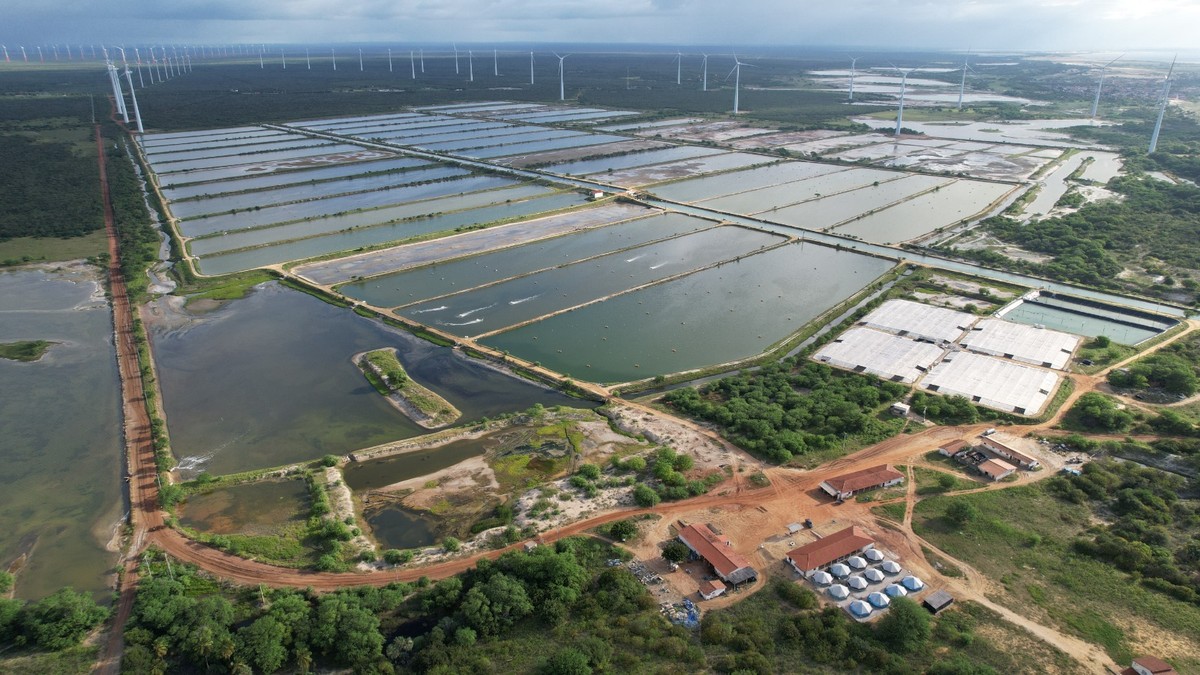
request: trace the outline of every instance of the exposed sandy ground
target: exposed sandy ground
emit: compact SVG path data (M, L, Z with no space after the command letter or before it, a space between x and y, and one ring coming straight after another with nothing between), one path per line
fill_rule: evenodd
M349 518L353 522L358 523L351 490L346 485L340 467L326 467L323 474L330 503L330 512L326 517L331 520L344 521ZM353 538L349 543L359 551L375 551L375 545L369 538L361 534ZM361 528L361 522L357 525Z
M937 294L921 291L913 292L914 297L924 303L962 310L968 305L973 305L982 310L989 312L997 306L993 304L972 298L965 298L960 296L945 294Z
M785 132L732 140L728 145L738 149L749 149L763 147L773 148L842 136L846 136L847 132L827 130L811 130L807 131Z

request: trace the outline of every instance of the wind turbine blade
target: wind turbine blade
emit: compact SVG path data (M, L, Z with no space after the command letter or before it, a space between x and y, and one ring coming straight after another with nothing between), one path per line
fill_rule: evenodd
M736 63L734 67L724 79L726 81L731 77L732 77L734 73L742 64L738 63Z

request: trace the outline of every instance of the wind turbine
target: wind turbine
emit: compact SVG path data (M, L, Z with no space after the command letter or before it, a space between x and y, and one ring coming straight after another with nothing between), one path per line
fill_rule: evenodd
M494 77L499 77L498 70L498 50L494 49L493 51L494 73Z
M265 69L265 66L263 58L263 52L260 50L258 54L260 62L260 69Z
M420 71L423 75L425 72L425 65L423 53L423 49L419 50L420 67Z
M38 44L37 49L39 57L39 62L45 63L44 62L44 57L41 46L39 45Z
M363 61L362 48L358 49L358 54L360 66L360 72L364 71Z
M333 69L335 71L337 70L336 63L336 57L335 48L331 48L331 57Z
M677 52L675 60L677 65L677 85L681 85L681 73L682 53L678 51Z
M530 85L534 85L534 52L530 51Z
M473 74L473 50L468 50L469 74L469 81L472 82L474 81Z
M412 79L415 80L416 78L416 69L414 51L410 49L410 65L412 73Z
M906 91L906 83L908 75L915 69L913 68L902 71L893 65L893 69L897 72L902 73L902 79L898 110L894 135L899 136L901 131Z
M1107 69L1125 55L1122 54L1106 64L1101 70L1096 92L1090 111L1090 119L1094 120L1096 118L1103 84Z
M0 46L3 50L5 62L9 62L9 56L6 45L0 45Z
M740 67L745 66L754 67L749 64L742 63L734 52L735 65L726 78L726 82L731 75L735 77L735 91L733 113L736 116L739 112L740 74Z
M1164 82L1159 104L1159 109L1155 125L1148 150L1148 154L1152 154L1156 151L1157 145L1166 108L1167 107L1172 74L1177 57L1177 54L1172 63Z
M560 101L565 101L564 71L564 61L570 54L560 56L556 53L554 54L559 60L560 90Z
M311 71L311 60L308 46L307 48L306 46L305 51L307 69Z
M452 43L454 53L455 67L455 71L456 75L460 75L459 64L459 53L457 49L456 44Z
M856 72L856 63L859 57L851 57L852 65L849 86L849 91L848 100L852 102L853 101Z
M962 72L960 83L960 90L958 95L957 110L961 112L965 89L965 83L968 70L975 72L970 67L968 63L969 55L969 50L961 68Z
M27 63L28 61L28 56L24 47L25 46L19 46L22 53L23 61Z
M140 87L144 89L145 87L142 70L142 65L140 55L140 51L135 46L135 51L136 63L138 71Z
M393 72L393 68L392 51L389 47L387 51L388 53L388 58L389 72Z
M286 70L287 66L285 50L281 48L281 57L282 69Z
M708 54L703 54L703 70L702 91L707 92L707 77Z
M135 116L138 133L144 133L143 125L132 81L131 71L127 63L125 65L125 75L130 91L131 98L134 109Z
M52 51L54 56L54 60L57 62L59 59L59 54L56 43L52 46Z

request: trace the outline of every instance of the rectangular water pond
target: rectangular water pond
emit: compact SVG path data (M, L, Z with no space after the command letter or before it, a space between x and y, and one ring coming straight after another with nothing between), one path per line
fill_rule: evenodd
M391 307L410 304L543 269L550 268L597 255L712 227L714 222L680 214L670 213L652 216L485 253L461 258L344 285L337 289L342 293L378 307Z
M306 202L273 206L235 214L219 215L180 222L180 230L185 236L192 237L226 231L234 231L253 228L271 224L409 202L454 194L485 190L516 184L513 180L492 176L470 176L463 178L455 178L422 185L405 186L372 192L334 197Z
M575 175L602 174L609 171L669 162L684 159L720 154L725 151L717 149L688 146L680 146L658 150L653 150L603 158L568 162L543 167L544 171L564 175Z
M863 288L892 266L890 261L807 243L792 244L573 311L484 339L487 344L581 379L599 382L624 382L753 357L798 330L815 317Z
M1155 316L1133 310L1128 310L1101 303L1044 292L1040 297L1021 301L1003 315L1004 319L1020 323L1045 327L1091 338L1105 335L1115 342L1132 346L1154 337L1175 325L1174 321L1165 317Z
M874 185L870 184L848 191L776 210L765 211L759 215L763 219L813 230L821 230L867 214L873 210L882 208L936 187L949 185L955 179L920 175L909 175Z
M388 160L381 160L275 173L262 176L188 185L163 189L164 196L172 202L183 199L211 196L290 185L300 184L351 176L379 173L423 166L430 164L427 160L412 158L399 158Z
M1008 184L979 182L960 179L954 183L854 221L838 228L837 234L857 237L872 243L894 243L906 241L929 233L941 227L949 226L981 215L995 202L1012 190L1014 186Z
M744 153L722 153L648 166L634 167L594 177L608 184L624 187L637 187L670 180L683 179L708 173L737 169L779 161L766 156Z
M335 233L203 258L200 262L200 269L206 274L222 274L250 269L270 264L304 259L341 251L349 251L362 247L397 242L421 235L469 227L494 221L527 216L572 207L583 203L584 197L577 193L560 193L529 199L522 199L487 207L443 214L361 229ZM512 188L519 191L525 187Z
M532 127L518 127L505 130L502 134L478 136L464 140L422 143L419 147L426 150L444 152L451 152L470 149L509 145L583 136L580 132Z
M262 161L234 166L157 175L160 186L165 187L253 176L257 176L360 162L397 156L395 152L361 148L353 151L274 161Z
M653 188L652 192L662 198L685 203L710 199L782 184L786 184L826 175L844 173L851 170L836 165L792 161L684 181L675 182ZM812 193L811 188L802 191ZM883 172L874 172L883 176Z
M274 205L303 201L313 201L338 195L388 189L430 181L436 181L469 175L470 171L459 167L434 165L402 172L344 177L321 182L281 186L237 194L174 203L171 208L173 216L184 219L251 209L260 209Z
M165 153L173 153L188 149L248 146L267 143L271 143L298 138L298 135L291 133L271 130L271 132L249 136L240 135L225 137L213 137L212 139L194 140L183 143L148 144L144 141L139 140L139 144L146 155L152 159L157 155Z
M696 202L706 208L712 208L733 213L745 214L758 213L791 205L821 199L830 199L833 195L875 184L882 186L903 178L905 174L880 172L858 169L851 169L832 172L812 178Z
M269 151L240 155L164 163L160 162L153 165L155 172L160 174L173 173L184 173L203 169L229 167L266 161L296 160L301 158L325 155L333 153L353 151L361 149L357 146L318 141L305 148L291 150Z
M456 153L478 159L484 159L521 154L526 154L577 147L591 146L623 141L627 139L618 136L591 134L579 134L575 132L565 132L577 134L574 136L539 142L519 143L469 152Z
M474 336L492 332L641 286L742 256L748 256L757 250L783 242L783 237L760 231L730 226L722 226L610 254L407 307L399 312L408 318L438 327L459 336Z
M149 161L155 166L169 167L171 163L200 159L223 157L233 157L296 149L325 146L328 142L301 136L296 136L288 138L264 143L230 145L215 147L207 147L160 153L148 157Z

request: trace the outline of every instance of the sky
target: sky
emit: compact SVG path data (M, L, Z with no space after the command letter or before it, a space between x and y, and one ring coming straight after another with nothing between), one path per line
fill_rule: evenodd
M759 44L953 50L1110 51L1195 49L1195 28L1200 25L1200 0L750 0L198 0L41 0L8 3L0 29L0 41L8 45L118 43L385 43L403 45L449 42L497 45L512 43L651 43L680 46L705 45L745 47Z

